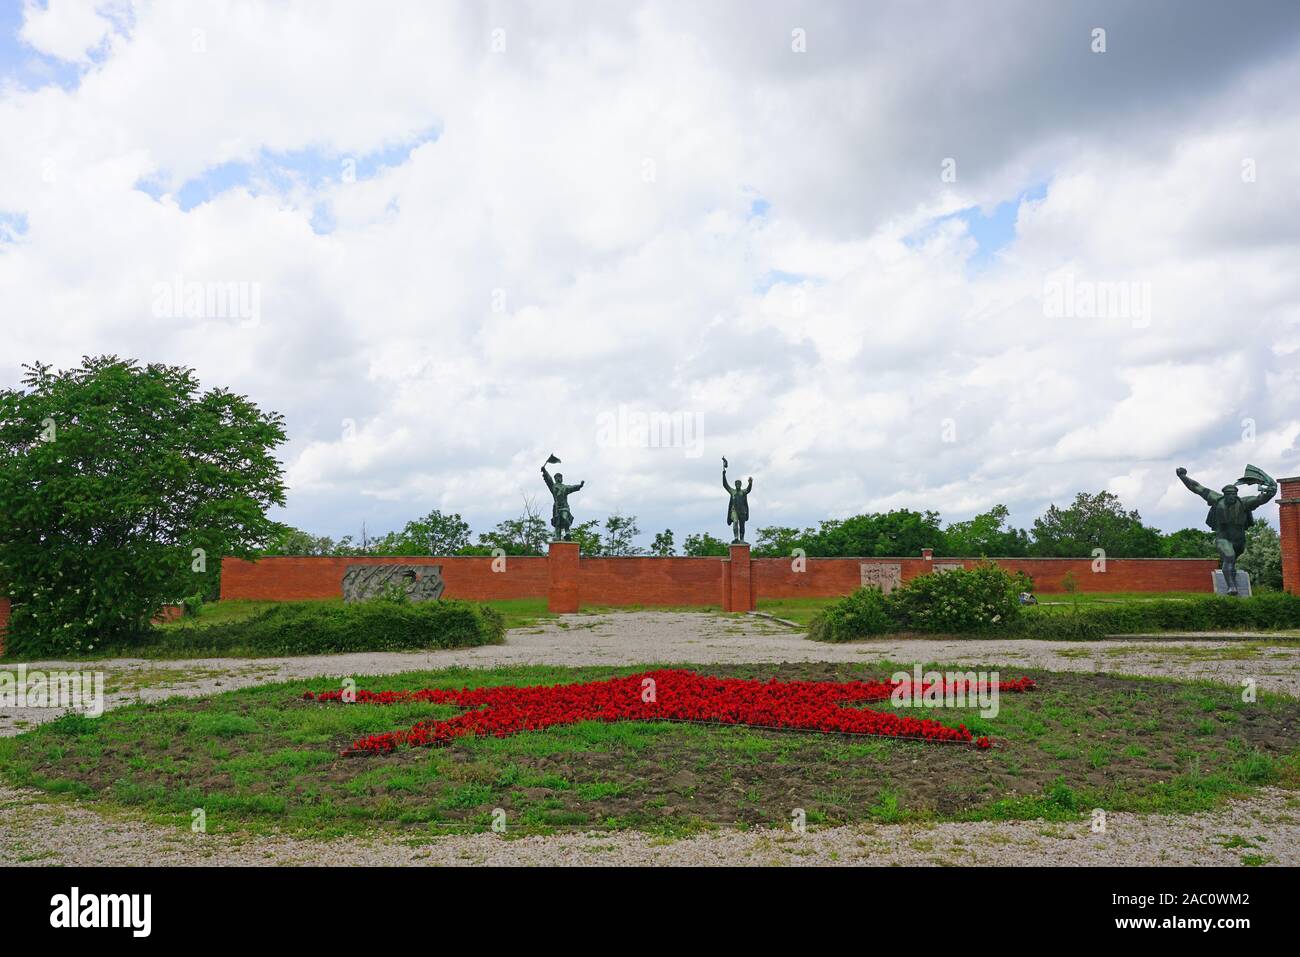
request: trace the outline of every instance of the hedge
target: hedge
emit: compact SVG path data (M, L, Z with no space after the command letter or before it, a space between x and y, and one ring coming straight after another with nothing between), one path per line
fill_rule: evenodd
M1300 596L1271 591L1243 599L1226 596L1210 596L1182 599L1165 599L1108 604L1086 604L1069 610L1038 608L1027 608L1014 625L1014 632L1035 638L1071 640L1094 640L1110 635L1177 631L1190 632L1235 630L1252 631L1300 628Z
M433 602L405 603L374 601L346 604L319 602L299 602L280 604L245 620L190 628L153 629L136 641L100 651L108 656L142 654L171 657L228 655L251 656L306 655L374 651L399 651L465 647L503 643L505 631L503 615L489 606L458 600L445 600Z

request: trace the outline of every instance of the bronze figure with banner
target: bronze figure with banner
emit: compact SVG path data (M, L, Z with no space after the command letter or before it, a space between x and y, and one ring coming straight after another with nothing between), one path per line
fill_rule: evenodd
M1246 548L1246 530L1254 521L1252 512L1273 498L1278 489L1275 480L1257 466L1247 465L1242 477L1218 491L1207 488L1189 477L1186 468L1179 467L1175 473L1187 488L1204 499L1210 505L1205 524L1213 530L1215 537L1215 546L1221 558L1222 573L1228 595L1238 595L1237 561ZM1238 485L1254 485L1260 488L1259 494L1244 497L1240 495Z

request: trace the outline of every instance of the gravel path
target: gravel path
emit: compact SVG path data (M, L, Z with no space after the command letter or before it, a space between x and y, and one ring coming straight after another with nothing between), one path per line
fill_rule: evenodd
M197 835L136 821L32 790L0 787L0 863L133 864L822 864L1239 864L1245 860L1300 865L1300 797L1269 789L1212 813L1183 816L1110 815L1106 833L1092 834L1088 823L1001 822L839 827L797 835L790 831L724 831L669 843L635 832L572 834L506 839L491 834L443 837L423 846L349 839L327 842L282 838ZM109 708L130 701L206 695L257 684L324 675L343 677L460 666L851 661L941 662L1206 679L1233 684L1250 677L1262 688L1300 696L1300 642L1275 639L1167 640L1147 638L1093 642L886 640L840 645L814 644L787 627L759 617L733 618L698 613L632 612L568 616L511 632L503 646L421 653L372 653L299 658L166 661L123 659L86 663L35 662L27 668L103 671ZM58 714L51 709L8 709L0 713L0 736L12 735Z
M1300 798L1271 788L1212 813L1185 816L1109 814L1104 833L1093 833L1089 822L1049 823L1041 821L845 826L797 834L790 830L722 831L670 842L638 832L590 832L512 839L492 834L443 837L423 845L344 839L328 842L279 838L195 834L104 815L81 805L51 799L39 792L0 787L0 863L46 865L307 865L330 866L409 865L967 865L1041 866L1238 865L1246 862L1293 866L1300 864Z

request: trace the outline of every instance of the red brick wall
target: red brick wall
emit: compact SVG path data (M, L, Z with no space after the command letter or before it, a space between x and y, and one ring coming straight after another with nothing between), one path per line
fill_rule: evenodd
M1036 592L1042 594L1062 593L1064 575L1073 573L1080 592L1185 591L1212 592L1212 572L1218 565L1217 559L1108 559L1105 573L1093 573L1091 559L996 559L998 565L1010 571L1024 572L1033 578ZM795 572L789 558L757 558L752 563L755 592L759 598L825 597L847 594L861 585L860 565L864 562L901 563L903 582L930 571L935 564L961 563L966 567L974 567L978 559L939 558L929 561L919 558L807 558L805 572Z
M1300 595L1300 476L1279 479L1280 491L1279 497L1281 546L1283 570L1283 587L1288 593Z
M610 605L681 606L720 605L722 601L721 559L717 558L671 558L637 557L607 558L581 558L579 566L579 592L582 605Z
M284 600L333 598L342 596L342 579L348 566L360 563L441 564L446 597L483 600L546 596L548 581L547 558L540 556L505 558L505 572L492 572L492 557L451 557L269 557L253 562L228 557L223 560L221 598Z
M859 558L807 559L805 572L794 572L789 558L757 558L747 565L738 554L736 562L715 558L582 558L577 565L577 598L582 605L719 606L753 607L755 599L836 596L854 591L861 583L860 564L864 561L899 562L904 581L931 570L936 562L960 562L970 567L977 560L902 558L863 559ZM340 597L342 578L348 566L357 562L441 564L446 585L445 597L475 600L534 597L545 598L553 591L548 557L508 557L505 572L492 572L490 557L411 558L401 557L272 557L253 563L227 557L223 562L222 597L279 600ZM1217 559L1109 559L1106 573L1093 573L1090 559L1002 559L1000 566L1032 575L1037 593L1061 593L1064 575L1073 572L1080 591L1212 591L1211 576ZM557 565L556 570L563 580L570 576Z

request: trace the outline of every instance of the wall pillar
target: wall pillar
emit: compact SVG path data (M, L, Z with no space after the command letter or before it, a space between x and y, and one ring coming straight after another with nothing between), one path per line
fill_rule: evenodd
M576 613L579 609L579 543L570 541L554 541L549 544L548 561L548 611L555 613Z
M1300 476L1279 479L1280 492L1278 503L1280 511L1279 519L1283 574L1283 589L1291 594L1300 595Z
M732 544L723 569L723 610L729 612L747 612L755 609L755 598L752 579L750 548L749 544Z

